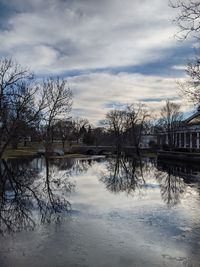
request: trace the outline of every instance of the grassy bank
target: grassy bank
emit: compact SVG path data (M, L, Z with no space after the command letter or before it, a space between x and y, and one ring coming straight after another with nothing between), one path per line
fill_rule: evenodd
M13 149L9 148L5 151L3 155L3 159L24 158L22 157L32 157L37 156L38 149L42 149L42 147L37 145L31 145L33 146L24 147L20 147L17 149ZM63 156L57 156L52 158L83 158L88 156L82 154L76 153L77 154L73 153L72 154L68 153L70 154L66 154Z
M56 159L71 158L88 158L88 155L76 153L72 154L66 154L62 156L52 156L49 158Z
M144 152L140 154L144 157L155 158L157 157L157 153L153 152Z
M8 150L4 153L3 158L4 159L13 159L17 158L32 157L37 156L37 153L33 151L27 150ZM65 154L67 155L59 156L53 156L50 158L85 158L89 156L82 154Z
M9 147L4 153L3 158L6 159L14 158L31 157L37 156L38 150L44 150L42 143L34 142L30 142L29 144L28 142L26 147L21 143L17 149L13 149ZM79 153L78 148L76 153L68 153L63 156L55 156L52 158L84 158L89 156ZM157 154L152 152L153 151L145 150L141 150L141 156L155 158L157 157ZM52 148L55 149L62 149L62 145L61 142L55 142L52 144Z
M12 149L8 149L4 152L3 157L3 159L23 157L32 156L36 156L37 152L37 150L34 150L28 147L22 147L24 148Z

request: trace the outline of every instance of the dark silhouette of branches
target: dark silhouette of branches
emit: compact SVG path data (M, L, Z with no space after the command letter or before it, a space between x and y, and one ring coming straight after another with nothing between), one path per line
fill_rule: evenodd
M74 184L69 181L69 174L65 171L60 172L57 168L49 165L49 161L47 159L44 172L34 168L29 165L18 164L17 162L13 161L6 162L4 159L0 163L0 189L0 233L24 230L32 230L39 223L48 223L53 220L58 221L63 211L69 212L71 206L68 197L70 193L74 188Z
M200 1L198 0L170 0L170 5L171 7L179 10L178 16L176 17L175 21L180 29L180 30L176 35L180 40L184 40L188 38L188 36L192 35L194 37L199 39L200 37Z
M179 10L179 14L175 20L180 29L177 35L179 39L184 40L191 36L199 41L200 37L200 0L177 0L175 1L170 1L170 5L171 7ZM199 48L197 48L195 60L190 61L187 66L186 71L187 75L188 73L189 79L185 82L179 84L182 95L195 105L200 105L200 67Z
M106 166L106 171L101 173L100 178L100 180L104 183L105 183L107 189L114 193L125 192L128 194L133 194L136 192L134 191L140 192L140 189L145 185L145 181L143 175L142 166L142 162L135 159L134 158L130 159L122 157L117 157L114 159L109 159L109 160Z
M161 196L164 202L170 207L177 205L179 202L180 204L181 195L185 192L186 186L185 188L185 184L182 178L176 174L175 174L173 170L173 166L168 165L168 167L163 167L165 168L160 170L162 171L157 171L155 175L160 185Z
M47 154L52 152L51 151L51 147L53 136L52 134L54 125L60 121L60 120L64 119L66 120L71 110L72 102L72 93L65 80L49 78L49 79L45 80L41 86L41 89L45 98L45 108L43 111L43 121L44 137L43 139L45 147Z

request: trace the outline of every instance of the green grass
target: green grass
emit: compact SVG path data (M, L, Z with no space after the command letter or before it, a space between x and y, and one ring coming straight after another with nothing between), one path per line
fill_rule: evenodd
M157 154L153 152L146 152L142 153L142 156L153 158L156 158L157 156Z
M59 158L57 159L62 158L60 159L67 158L86 158L89 156L87 155L75 153L73 154L66 154L62 156L54 156L50 157L55 159L56 157L56 159Z
M3 157L5 159L12 158L23 157L28 156L32 156L36 155L36 152L38 151L35 151L27 147L26 148L12 149L8 149L4 152Z
M28 143L26 147L23 146L23 144L19 144L19 146L17 149L7 148L3 155L4 160L5 159L16 158L32 156L36 156L39 149L44 149L43 145L41 143L35 142L31 142L33 143ZM86 157L85 155L77 153L78 154L73 153L73 154L68 153L70 154L66 154L63 156L59 156L56 158L82 158ZM53 148L61 149L62 148L62 144L60 143L53 143Z

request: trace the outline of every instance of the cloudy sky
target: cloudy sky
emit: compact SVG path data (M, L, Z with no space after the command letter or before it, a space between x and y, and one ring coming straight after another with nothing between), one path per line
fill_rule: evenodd
M183 66L192 55L193 49L190 40L181 43L175 39L174 35L178 30L173 22L177 12L168 6L168 0L54 0L0 0L0 56L11 56L21 64L27 66L33 70L39 78L49 75L58 75L66 77L74 95L73 113L78 116L89 118L94 123L103 118L105 113L113 108L121 106L126 103L132 103L140 101L145 103L151 108L159 108L166 98L179 101L176 81L184 77Z

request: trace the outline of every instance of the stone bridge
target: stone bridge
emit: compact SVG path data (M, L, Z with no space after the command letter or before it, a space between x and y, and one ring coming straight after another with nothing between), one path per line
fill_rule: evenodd
M71 153L78 153L92 155L101 155L110 153L115 154L117 153L117 150L115 146L79 146L75 147L72 147L71 149ZM123 149L122 150L125 154L130 155L134 154L135 152L136 151L134 146L125 146L121 148Z

